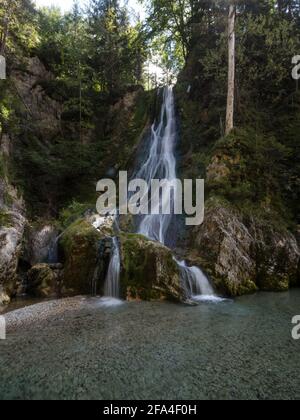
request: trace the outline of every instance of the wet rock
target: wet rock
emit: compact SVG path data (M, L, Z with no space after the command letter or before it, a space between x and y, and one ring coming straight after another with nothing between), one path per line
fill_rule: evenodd
M62 273L61 266L51 266L47 264L38 264L31 268L28 274L28 293L36 297L45 298L56 297L60 295L61 283L62 277Z
M121 234L120 239L122 268L121 266L121 283L122 295L129 300L135 299L139 300L160 300L165 299L179 301L185 301L185 294L181 285L179 268L173 257L172 252L167 248L159 243L151 241L141 235L133 234Z
M103 220L97 216L93 216L86 219L81 219L72 224L62 235L59 241L59 245L62 251L64 259L64 282L62 294L66 296L70 296L78 294L90 294L91 292L94 273L98 262L99 250L101 245L101 241L106 238L113 235L112 224L112 220Z

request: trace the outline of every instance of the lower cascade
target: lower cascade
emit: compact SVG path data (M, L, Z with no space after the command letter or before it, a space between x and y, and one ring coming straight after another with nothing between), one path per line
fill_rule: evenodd
M119 299L120 297L120 268L121 266L119 245L117 237L113 237L112 242L113 246L109 265L108 270L105 281L104 290L104 296L107 297Z
M180 268L181 276L185 289L187 297L188 296L194 300L199 301L214 301L221 300L215 294L213 289L207 278L201 270L201 269L195 266L189 267L185 261L176 261Z

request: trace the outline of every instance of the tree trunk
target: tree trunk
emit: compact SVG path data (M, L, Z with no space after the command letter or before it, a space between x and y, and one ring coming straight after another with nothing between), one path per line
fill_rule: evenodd
M1 33L0 40L0 54L4 56L6 45L7 38L8 34L8 22L9 21L5 20L3 30Z
M226 135L230 134L230 133L234 127L234 102L235 96L235 27L236 9L235 5L231 4L229 8L228 27L228 89L227 102L226 125Z

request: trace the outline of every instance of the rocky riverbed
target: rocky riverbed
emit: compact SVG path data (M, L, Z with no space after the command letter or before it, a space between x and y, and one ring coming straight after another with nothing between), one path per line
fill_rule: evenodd
M291 319L299 310L300 293L298 289L282 294L264 293L241 297L234 301L228 300L217 304L203 303L195 307L169 303L139 302L112 302L112 306L100 299L79 297L41 303L5 314L8 328L7 340L0 342L1 363L0 370L0 399L145 399L243 399L300 398L299 382L300 370L298 359L300 342L291 339Z

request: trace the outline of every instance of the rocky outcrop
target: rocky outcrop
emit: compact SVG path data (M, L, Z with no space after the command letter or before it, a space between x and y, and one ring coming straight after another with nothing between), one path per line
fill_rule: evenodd
M36 297L43 298L57 297L60 296L62 276L62 265L58 264L49 265L47 264L38 264L31 268L28 274L28 293Z
M27 222L25 218L25 207L24 202L17 190L12 184L9 179L8 166L10 155L11 140L8 135L4 134L0 128L0 304L8 303L12 295L16 294L17 286L17 271L19 262L19 258L21 253L24 230Z
M2 290L2 294L7 296L4 300L8 301L7 297L11 297L15 293L17 284L17 272L19 257L21 252L23 235L26 222L24 216L17 212L11 211L7 211L5 212L1 211L0 216L1 223L0 224L0 286Z
M167 248L159 243L151 241L141 235L133 234L121 234L120 239L122 267L121 268L121 283L122 295L129 300L135 299L148 300L161 300L166 299L170 300L183 301L185 298L185 294L181 285L179 268L173 257L172 252Z
M26 111L35 121L35 131L40 132L43 137L51 138L52 135L58 132L61 128L60 123L62 108L60 104L49 97L41 85L42 82L50 81L54 79L53 75L47 71L45 67L38 57L31 57L29 58L24 58L24 62L22 66L18 65L15 66L11 73L11 82L14 86L17 93Z
M298 268L300 253L295 237L286 230L279 230L261 223L254 219L246 224L242 217L236 210L215 201L208 204L204 222L202 226L195 228L190 239L190 247L195 249L201 257L202 266L210 276L215 286L220 292L230 296L237 296L261 290L276 291L284 291L298 283L299 275Z

